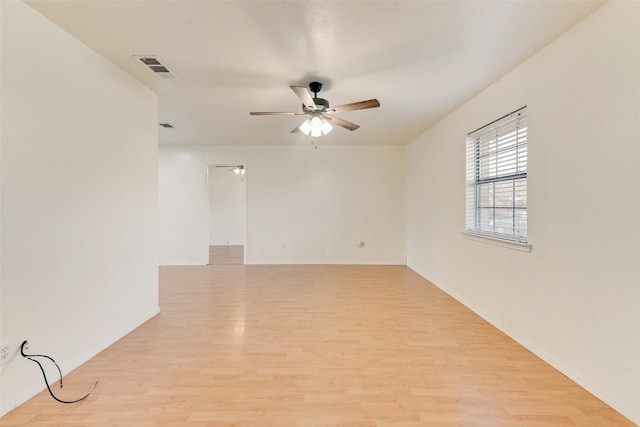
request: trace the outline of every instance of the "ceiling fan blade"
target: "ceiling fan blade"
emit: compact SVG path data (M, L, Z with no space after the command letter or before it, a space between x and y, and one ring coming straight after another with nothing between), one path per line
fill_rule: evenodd
M293 129L292 129L290 133L301 133L301 131L299 127L299 125L297 126Z
M301 112L251 112L248 114L253 115L304 115L307 113Z
M332 125L337 125L351 131L353 131L359 128L360 126L356 124L342 119L337 117L326 115L324 117L331 122Z
M326 111L333 113L339 113L349 111L380 107L380 102L376 99L371 99L369 100L361 101L342 105L330 108Z
M315 110L317 107L310 93L306 87L302 86L289 86L300 99L305 107L309 109Z

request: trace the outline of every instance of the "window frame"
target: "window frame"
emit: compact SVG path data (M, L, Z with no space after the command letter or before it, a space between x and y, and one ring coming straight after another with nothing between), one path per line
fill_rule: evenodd
M528 177L528 140L527 105L522 107L467 134L466 143L466 189L465 236L482 241L486 239L490 242L502 242L501 246L521 246L528 250L532 247L528 244L528 199L527 195ZM505 220L499 222L497 212L511 212L504 217L512 222L510 232L504 232ZM505 183L507 190L499 189ZM496 194L499 194L499 202L496 201ZM489 209L488 215L481 215ZM511 185L511 195L507 188ZM487 204L487 198L492 200Z

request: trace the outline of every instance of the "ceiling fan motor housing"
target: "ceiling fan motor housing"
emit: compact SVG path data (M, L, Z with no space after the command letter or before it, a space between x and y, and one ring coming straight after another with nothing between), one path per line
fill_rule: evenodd
M311 109L307 108L303 103L302 107L304 112L309 113L307 112L320 111L324 111L329 108L329 101L325 99L321 98L313 98L314 103L315 103L317 108L315 109Z

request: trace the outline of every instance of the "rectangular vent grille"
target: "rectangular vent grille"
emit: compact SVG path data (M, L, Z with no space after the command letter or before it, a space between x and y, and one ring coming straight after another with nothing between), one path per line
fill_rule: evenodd
M134 58L147 68L150 71L159 78L165 80L174 80L179 78L156 56L144 55L134 55Z

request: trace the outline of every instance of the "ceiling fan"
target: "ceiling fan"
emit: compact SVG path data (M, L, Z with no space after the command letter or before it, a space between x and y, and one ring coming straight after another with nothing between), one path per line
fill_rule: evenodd
M292 85L290 87L302 102L302 112L250 112L250 115L307 115L309 116L303 123L292 130L291 133L303 132L304 134L316 137L329 133L335 125L342 127L350 131L357 130L360 126L335 116L332 114L350 111L379 107L381 103L376 99L371 99L342 105L334 107L330 107L329 102L325 99L316 97L318 93L322 88L322 83L316 82L311 82L308 89L303 86ZM314 93L312 97L310 92Z

